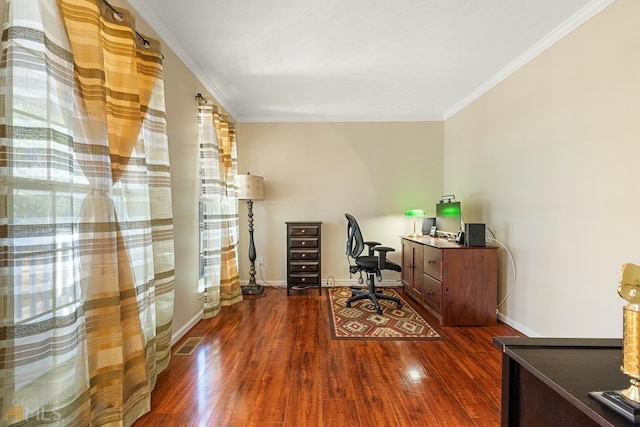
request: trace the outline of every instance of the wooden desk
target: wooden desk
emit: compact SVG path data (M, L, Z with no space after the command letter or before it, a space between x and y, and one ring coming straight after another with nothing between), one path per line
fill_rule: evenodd
M622 339L581 339L494 337L494 344L502 350L502 426L538 427L543 426L579 427L592 426L632 426L633 423L590 397L588 393L594 391L620 390L629 387L629 379L619 370L622 363Z
M405 292L431 312L445 326L470 325L495 325L497 321L497 247L467 247L444 239L422 236L416 238L402 237L402 281Z

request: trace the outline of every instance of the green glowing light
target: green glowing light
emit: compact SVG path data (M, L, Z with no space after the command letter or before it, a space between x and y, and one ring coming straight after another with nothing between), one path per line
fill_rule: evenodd
M442 215L443 216L447 217L452 216L456 216L460 215L460 207L459 203L451 206L443 206L441 211Z
M405 215L411 217L423 217L426 215L425 214L424 210L420 209L412 209L405 212Z

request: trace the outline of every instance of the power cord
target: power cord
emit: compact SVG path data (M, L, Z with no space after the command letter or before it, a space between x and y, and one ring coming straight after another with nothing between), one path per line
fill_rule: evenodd
M260 278L264 284L268 285L269 286L273 286L263 278L262 265L259 265L258 268L260 276Z
M512 285L507 292L501 301L497 305L497 310L504 304L514 289L516 285L517 279L517 272L514 258L508 248L501 242L496 239L494 234L491 229L487 227L487 231L491 234L492 237L489 237L488 240L496 243L505 250L511 263L512 268L514 277L513 276L513 281Z
M334 276L331 275L327 277L326 281L326 285L327 287L334 286L336 285L336 281L334 277ZM316 287L312 285L300 286L302 285L296 285L291 287L291 289L296 290L304 290ZM330 283L330 279L331 281L331 286Z

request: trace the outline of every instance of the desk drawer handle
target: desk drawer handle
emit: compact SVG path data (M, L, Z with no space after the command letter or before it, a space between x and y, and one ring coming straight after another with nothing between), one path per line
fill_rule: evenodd
M302 243L301 241L301 245L304 245L302 246L306 245L306 243L304 240Z
M302 258L305 258L306 256L306 254L302 254Z
M438 261L432 260L428 260L428 264L436 264L437 262Z
M306 270L306 266L302 266L303 271L305 268Z

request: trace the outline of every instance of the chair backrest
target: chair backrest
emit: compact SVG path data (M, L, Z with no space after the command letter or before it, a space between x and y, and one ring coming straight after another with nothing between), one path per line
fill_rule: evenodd
M347 235L346 250L346 254L352 258L356 258L361 254L364 249L364 242L362 234L356 220L351 214L345 213L345 217L348 219Z

